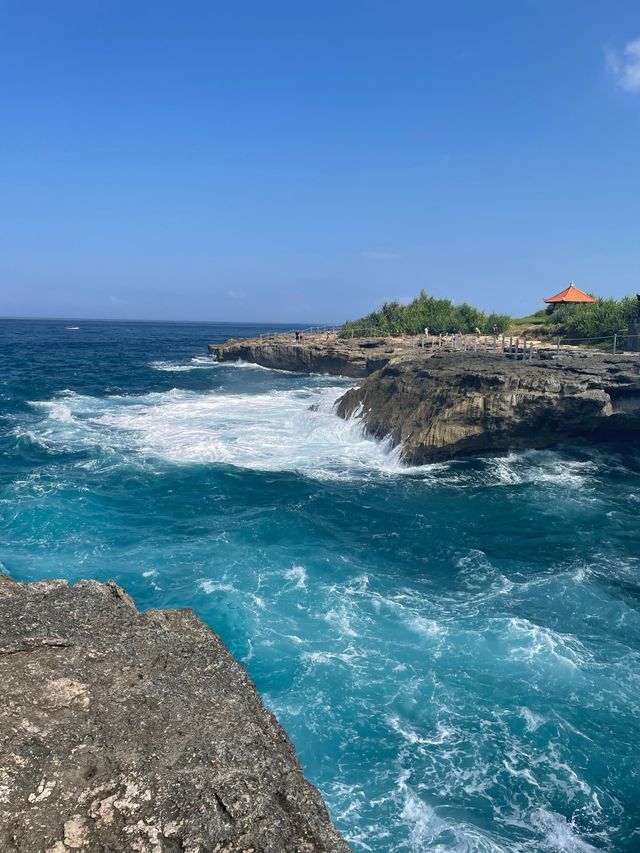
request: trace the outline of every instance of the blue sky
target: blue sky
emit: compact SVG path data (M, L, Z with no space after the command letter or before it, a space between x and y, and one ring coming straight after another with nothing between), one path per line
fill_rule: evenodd
M638 0L451 0L408 2L402 0L182 1L104 0L4 0L0 4L0 316L63 316L117 318L336 322L362 314L389 298L408 298L420 290L515 314L528 313L572 279L585 290L616 296L640 291L640 8Z

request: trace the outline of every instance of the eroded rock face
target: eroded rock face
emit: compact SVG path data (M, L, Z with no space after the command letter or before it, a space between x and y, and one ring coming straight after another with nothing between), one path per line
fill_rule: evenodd
M113 583L49 581L21 585L0 574L0 850L39 853L136 851L140 853L221 853L348 852L348 848L333 827L318 791L306 782L290 741L276 721L263 707L248 676L216 636L189 611L137 611L131 599Z
M277 340L262 342L258 339L231 340L222 345L209 344L209 350L219 362L240 360L270 368L306 373L324 373L359 378L364 377L384 366L394 354L410 345L399 342L390 343L386 339L324 340L321 335L298 343L292 336L280 335ZM412 341L412 348L417 345Z
M629 435L640 439L640 358L629 356L611 356L583 353L527 362L510 360L498 355L444 352L426 358L419 356L394 359L338 400L337 413L343 417L360 416L368 432L379 438L390 436L394 444L402 446L404 460L409 464L422 464L480 452L528 448L546 448L570 437L602 435Z

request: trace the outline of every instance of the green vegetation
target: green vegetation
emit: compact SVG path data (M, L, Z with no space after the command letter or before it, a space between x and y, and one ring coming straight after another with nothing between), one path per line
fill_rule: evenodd
M346 322L341 328L339 336L344 338L353 337L394 335L408 334L412 335L423 334L425 328L429 328L430 334L442 334L454 332L472 333L478 328L484 334L491 334L495 323L498 332L506 331L511 321L509 315L497 314L487 314L465 303L454 305L450 300L428 297L423 290L418 297L405 306L395 301L385 303L379 311L375 311L360 319Z
M500 334L505 333L551 339L559 337L567 339L600 338L623 332L631 319L637 316L638 304L635 297L625 297L620 300L602 299L596 303L562 304L548 307L526 317L512 318L504 314L487 314L465 303L456 305L449 300L427 296L423 290L419 296L406 306L394 301L385 303L380 310L372 312L365 317L344 323L339 333L340 337L390 336L406 334L413 335L423 334L425 328L435 335L457 332L472 334L477 328L484 334L492 334L495 325Z
M544 338L583 339L608 337L626 330L629 320L637 316L637 300L633 297L625 297L621 300L603 299L596 303L561 304L556 306L550 306L526 317L514 319L509 328L509 333L522 335L527 334Z
M568 338L592 338L612 335L616 332L626 330L629 320L637 315L637 300L633 297L625 297L621 300L609 299L601 299L598 303L586 304L564 304L557 306L555 310L546 312L547 320L545 325L551 335Z
M525 317L519 318L515 318L512 320L510 328L518 329L518 327L525 326L539 326L546 325L548 321L549 311L543 309Z

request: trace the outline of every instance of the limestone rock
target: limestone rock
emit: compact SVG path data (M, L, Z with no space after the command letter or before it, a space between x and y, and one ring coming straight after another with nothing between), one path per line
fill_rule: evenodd
M209 344L209 351L220 361L244 361L270 368L307 373L324 373L359 378L364 377L384 366L394 354L409 347L416 347L415 340L408 343L399 340L391 345L383 338L347 340L338 339L324 340L322 336L311 336L298 343L291 335L281 335L275 340L244 339L227 341L224 345Z
M367 431L378 438L390 436L393 444L402 446L403 460L409 464L422 464L474 453L526 448L546 448L572 437L631 435L640 439L640 359L632 356L610 356L592 353L575 353L531 361L514 361L500 355L442 352L427 358L420 354L392 359L387 365L367 378L360 386L347 392L337 403L337 413L343 417L360 416Z
M347 853L348 848L331 823L319 793L304 778L292 746L273 716L265 710L248 676L217 637L189 611L137 611L131 599L116 584L83 581L73 586L62 580L21 585L0 574L0 849L5 853L44 853L136 851L140 853L321 853Z

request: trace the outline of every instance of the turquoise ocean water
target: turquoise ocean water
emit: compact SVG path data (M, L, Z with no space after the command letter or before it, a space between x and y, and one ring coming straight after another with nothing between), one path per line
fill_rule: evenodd
M229 644L294 742L307 775L323 792L333 818L355 851L639 851L640 832L640 452L630 445L575 446L403 469L395 453L331 414L332 403L350 382L336 377L292 375L245 365L216 365L206 354L206 342L257 332L258 326L0 320L0 567L22 581L46 577L117 579L143 607L191 607Z

